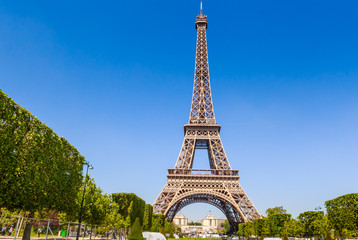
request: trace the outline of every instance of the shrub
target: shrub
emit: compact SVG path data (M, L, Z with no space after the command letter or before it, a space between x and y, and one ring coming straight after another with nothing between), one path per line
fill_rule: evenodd
M139 218L137 217L132 227L131 232L129 236L129 240L142 240L143 238L140 222Z
M169 238L174 238L173 230L171 230L170 233Z

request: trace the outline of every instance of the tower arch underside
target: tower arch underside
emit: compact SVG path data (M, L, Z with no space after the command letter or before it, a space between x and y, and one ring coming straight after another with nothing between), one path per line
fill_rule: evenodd
M238 214L238 211L231 202L231 200L223 194L214 194L203 191L199 193L198 192L194 193L187 193L180 196L167 210L165 214L167 220L172 221L176 214L182 209L187 206L191 204L198 203L206 203L214 206L218 208L225 215L234 231L237 227L237 223L244 222L244 219L240 217L240 214Z

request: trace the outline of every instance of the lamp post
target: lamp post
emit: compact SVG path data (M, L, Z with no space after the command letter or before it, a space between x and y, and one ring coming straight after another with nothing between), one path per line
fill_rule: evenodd
M86 171L85 179L84 184L83 194L81 202L81 206L80 210L79 219L78 227L77 231L76 240L79 240L81 225L82 216L83 206L85 194L86 186L87 182L87 178L88 170L91 169L92 171L93 167L88 161L87 161L83 164L87 166Z
M321 216L320 227L320 234L321 232L320 237L320 239L323 233L322 232L322 220L323 220ZM316 211L320 211L322 208L319 206L315 208Z

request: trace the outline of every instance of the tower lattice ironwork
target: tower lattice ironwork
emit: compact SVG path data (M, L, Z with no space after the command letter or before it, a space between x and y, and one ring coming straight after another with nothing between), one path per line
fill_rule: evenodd
M242 222L247 222L262 217L259 213L239 183L239 177L238 170L232 170L229 162L224 150L220 137L220 125L216 123L211 94L207 48L206 32L207 26L207 16L203 15L201 6L200 14L196 19L195 25L197 32L197 38L194 82L192 102L189 121L184 127L185 134L183 143L176 163L174 169L168 169L167 182L163 189L157 198L153 206L154 213L159 214L164 214L169 221L172 221L174 217L181 209L190 204L199 202L206 203L213 205L220 209L226 216L233 230L237 231L237 223ZM194 156L196 149L207 149L210 169L192 169Z

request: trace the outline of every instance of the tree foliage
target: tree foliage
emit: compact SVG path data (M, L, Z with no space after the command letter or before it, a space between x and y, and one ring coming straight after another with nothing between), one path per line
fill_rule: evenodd
M70 211L73 202L81 184L82 176L82 168L84 161L84 157L80 155L78 151L63 138L58 136L54 131L42 123L29 112L15 103L12 99L8 97L0 90L0 201L0 205L9 209L20 209L24 211L34 212L49 209L60 211Z
M332 240L331 231L327 230L326 233L325 239L328 240Z
M168 238L174 238L173 230L171 230Z
M131 232L129 236L129 240L142 240L143 238L141 226L139 218L137 217L131 229Z
M267 217L268 217L279 214L285 214L287 211L282 207L284 206L277 206L279 207L269 208L266 210Z
M111 201L104 223L105 225L113 227L118 228L124 227L124 218L118 213L119 207L117 203L112 201Z
M257 219L253 221L254 225L255 235L258 236L268 236L270 233L267 218L260 218L262 219Z
M152 223L151 232L160 232L161 228L164 227L164 224L166 220L165 221L165 216L161 214L153 214L152 217Z
M86 181L86 187L83 206L82 217L82 221L88 224L93 225L97 225L106 224L110 226L120 226L123 221L122 217L118 213L118 206L114 203L112 201L111 195L104 194L101 188L97 187L95 183L94 179L87 175L84 179L80 190L77 194L76 200L73 204L75 207L76 211L68 213L60 213L60 219L64 221L69 221L74 222L78 221L79 217L79 211L81 204L83 193L83 189ZM116 212L113 216L113 204L116 208Z
M195 226L202 226L202 223L198 222L189 222L188 225Z
M96 186L94 179L88 176L86 177L87 185L84 201L83 210L83 221L91 225L100 225L105 222L106 218L110 211L111 199L109 195L103 193L102 189Z
M141 225L143 225L143 220L145 208L145 201L137 196L136 194L132 193L113 193L112 195L113 201L117 203L119 206L119 212L118 212L125 220L126 227L128 227L132 225L136 219L137 218L139 218Z
M309 237L320 236L324 234L324 230L326 227L326 220L323 211L307 211L300 214L299 214L298 218L303 225L304 231L304 235L305 237Z
M290 219L290 220L286 222L284 228L284 232L287 236L294 237L298 237L303 236L304 232L304 225L299 221L295 219Z
M153 206L149 204L146 204L145 207L143 221L143 230L150 231L150 230L152 226L152 220L153 210Z
M10 210L17 209L28 212L33 216L35 212L39 212L45 210L50 210L66 212L71 212L75 210L73 205L80 187L82 178L82 169L85 159L80 154L77 149L68 143L64 138L60 137L51 129L41 122L28 111L18 105L10 98L0 90L0 202L0 206L5 207ZM31 229L31 222L29 222L29 226L25 228L26 232L24 238L30 237L28 234Z
M325 202L325 204L327 211L328 220L331 226L337 231L339 236L343 237L344 234L351 232L358 232L358 193L350 193L352 194L347 194Z
M224 233L229 232L230 228L230 224L228 220L225 220L224 222L220 224L222 228L223 226L224 230L223 232L226 232Z
M270 232L271 236L283 236L286 229L285 228L286 223L291 219L291 214L283 213L277 213L279 214L270 215L268 218L268 223L270 227Z
M173 226L172 222L169 222L165 220L164 226L166 234L167 233L173 232Z

